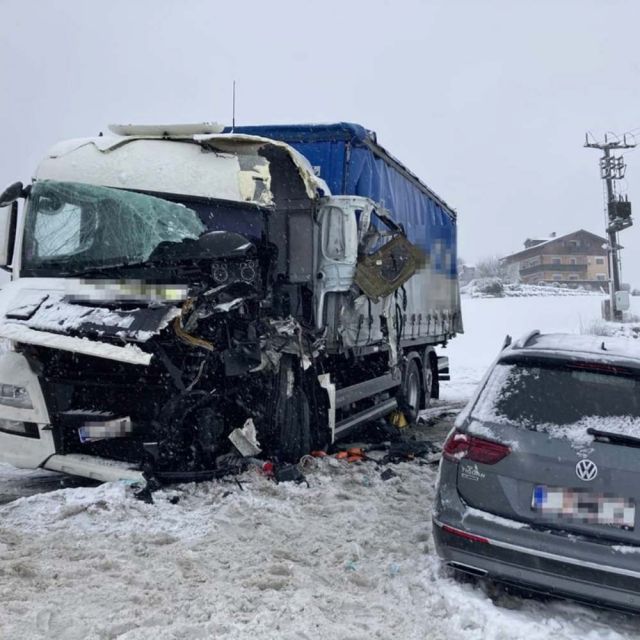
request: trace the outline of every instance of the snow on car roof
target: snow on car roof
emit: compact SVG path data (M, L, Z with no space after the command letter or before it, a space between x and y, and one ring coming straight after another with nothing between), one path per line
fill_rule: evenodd
M593 359L610 361L621 358L633 360L637 360L640 366L640 339L625 337L616 337L559 333L541 334L537 332L530 332L514 343L510 348L510 352L521 350L562 354L576 356L588 353L589 359Z

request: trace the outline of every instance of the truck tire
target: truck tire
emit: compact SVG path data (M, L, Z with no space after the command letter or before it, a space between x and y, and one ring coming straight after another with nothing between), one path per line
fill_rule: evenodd
M426 351L423 360L423 401L422 408L426 409L430 406L431 400L438 397L437 388L438 384L437 371L437 366L435 358L431 355L434 351Z
M299 369L297 361L290 356L284 356L281 361L281 367L278 381L277 398L274 418L277 441L275 448L279 458L287 462L298 462L300 458L312 450L312 442L310 404Z
M417 355L409 359L404 369L402 384L402 402L400 407L405 414L407 421L411 424L415 424L417 420L422 401L423 390L422 379L420 372L420 359Z
M285 399L280 406L278 421L280 426L279 435L279 443L280 457L287 462L296 463L306 454L312 450L311 433L311 424L308 398L304 390L296 387L290 397Z
M162 416L157 426L158 454L157 464L160 471L183 472L191 472L211 469L215 466L214 459L229 445L225 435L225 425L223 415L211 405L211 400L208 394L200 391L192 391L169 400L162 409Z

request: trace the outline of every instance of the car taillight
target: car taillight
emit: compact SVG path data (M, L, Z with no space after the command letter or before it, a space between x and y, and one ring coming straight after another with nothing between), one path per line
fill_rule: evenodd
M509 454L512 450L507 445L487 440L471 435L457 431L453 431L444 443L443 450L443 456L448 460L454 462L464 459L491 465L497 463Z
M442 524L442 529L447 532L458 536L474 542L489 543L488 539L481 536L476 535L463 530L455 528L445 524Z
M470 445L470 438L467 434L456 431L453 431L446 440L443 446L443 456L448 460L455 462L467 456Z

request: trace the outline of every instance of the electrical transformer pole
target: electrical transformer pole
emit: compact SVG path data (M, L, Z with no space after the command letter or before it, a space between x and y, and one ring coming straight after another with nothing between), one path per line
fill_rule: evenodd
M620 290L620 258L618 253L619 247L617 239L618 232L633 225L631 215L631 204L626 197L616 196L614 185L614 181L624 179L626 167L622 156L616 157L611 155L611 149L629 149L635 147L635 144L627 143L626 136L623 137L623 141L609 141L606 135L604 143L590 142L587 133L584 147L602 150L604 154L600 160L601 179L605 180L607 192L607 226L610 279L609 289L610 293L610 317L614 320L622 320L622 312L617 301L617 294Z

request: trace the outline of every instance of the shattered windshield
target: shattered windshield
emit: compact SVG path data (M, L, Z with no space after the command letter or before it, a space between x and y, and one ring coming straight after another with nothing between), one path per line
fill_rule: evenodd
M117 189L77 183L47 180L35 183L31 192L26 215L23 250L23 269L39 271L55 269L60 272L71 273L85 269L120 266L145 262L157 246L164 242L179 243L188 239L195 240L207 229L196 212L185 206L156 197Z

